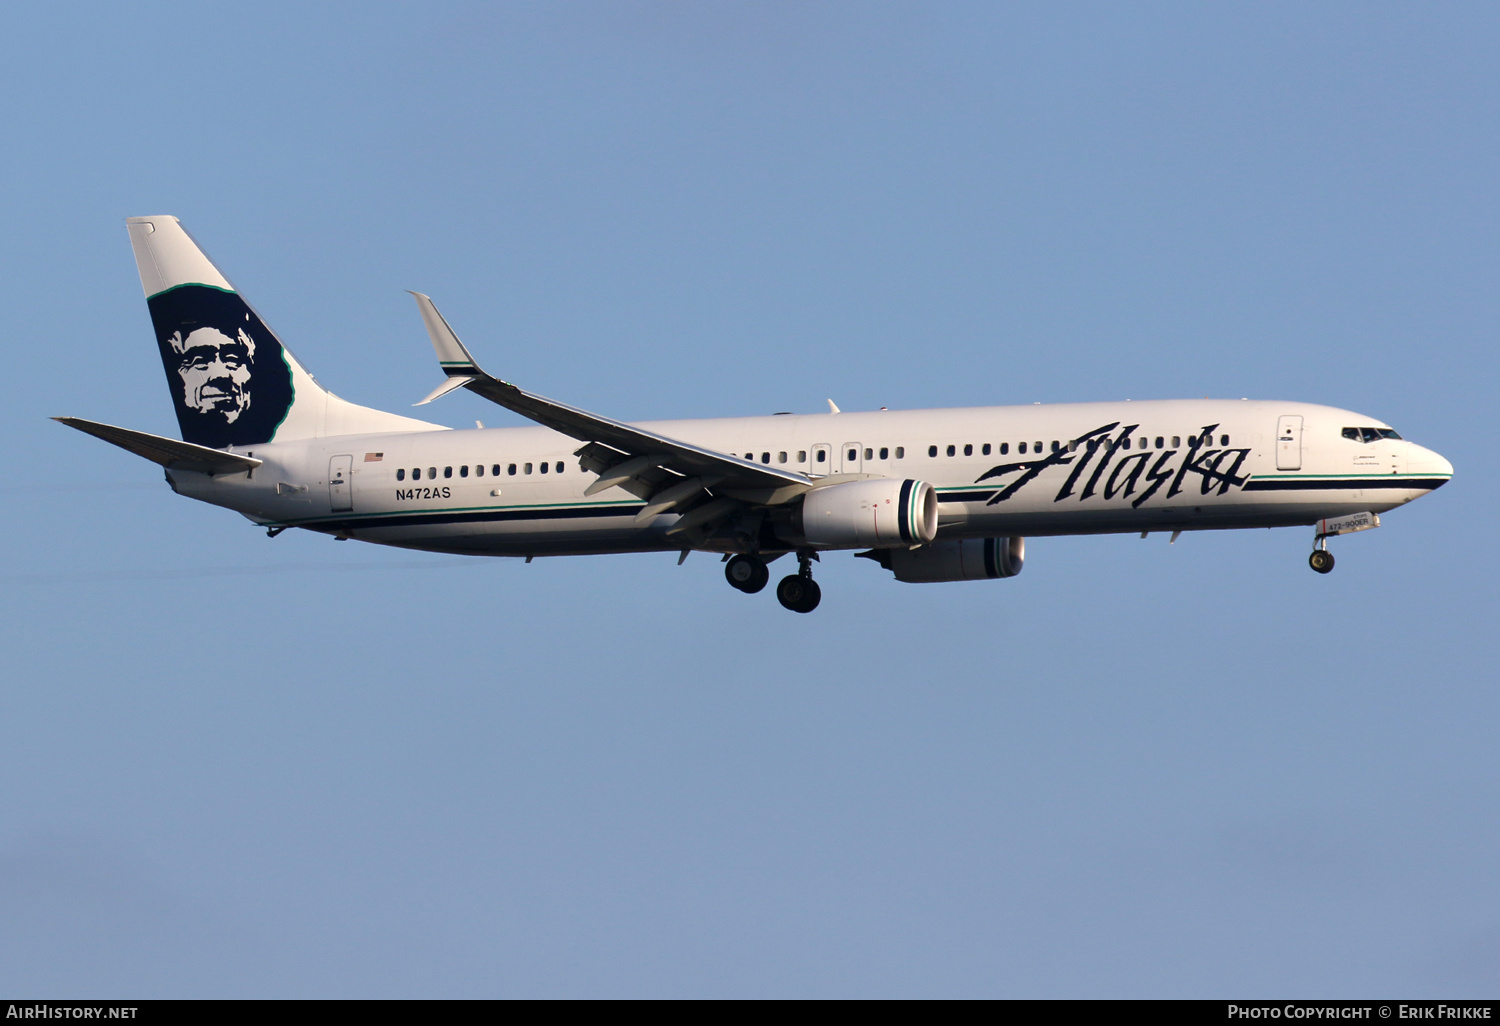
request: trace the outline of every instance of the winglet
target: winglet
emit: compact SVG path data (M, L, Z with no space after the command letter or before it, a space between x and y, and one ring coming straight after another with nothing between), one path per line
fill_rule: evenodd
M831 414L838 414L842 412L830 397L827 401Z
M415 299L438 360L449 379L420 402L413 405L422 405L485 375L427 294L410 291Z

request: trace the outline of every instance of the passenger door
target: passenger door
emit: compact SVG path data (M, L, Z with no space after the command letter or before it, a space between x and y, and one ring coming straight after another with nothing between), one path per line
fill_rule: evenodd
M1300 470L1302 461L1302 437L1303 417L1293 415L1285 415L1278 419L1276 442L1276 466L1278 470Z
M353 459L352 455L336 455L330 458L329 473L329 494L331 511L336 513L353 510L352 493L352 473Z

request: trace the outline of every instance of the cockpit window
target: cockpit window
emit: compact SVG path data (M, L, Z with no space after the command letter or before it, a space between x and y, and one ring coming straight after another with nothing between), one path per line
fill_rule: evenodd
M1392 440L1401 440L1401 436L1394 429L1370 427L1344 427L1341 432L1343 438L1367 444L1383 439Z

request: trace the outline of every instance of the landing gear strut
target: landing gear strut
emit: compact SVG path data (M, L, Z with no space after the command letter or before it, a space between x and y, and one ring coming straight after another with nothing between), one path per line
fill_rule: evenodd
M777 589L777 598L786 609L801 613L809 613L819 606L821 598L821 589L812 578L810 564L812 556L809 552L799 551L797 555L799 566L799 573L783 578Z
M1334 557L1327 549L1327 541L1329 537L1353 533L1380 527L1380 517L1370 510L1334 518L1329 518L1317 521L1315 529L1314 549L1309 558L1309 563L1312 569L1321 574L1330 573L1334 566Z
M732 557L725 566L725 576L730 585L748 594L756 593L763 589L769 580L769 570L763 561L754 556L740 554Z

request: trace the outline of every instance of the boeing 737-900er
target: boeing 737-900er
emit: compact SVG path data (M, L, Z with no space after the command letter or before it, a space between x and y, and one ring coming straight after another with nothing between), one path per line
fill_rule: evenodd
M1234 400L1133 401L900 411L830 413L623 423L547 399L484 373L427 296L413 293L446 379L423 403L463 387L536 423L535 427L459 430L348 403L325 390L288 351L172 216L128 218L128 230L181 431L180 440L74 418L57 419L161 465L174 492L241 513L274 536L290 527L380 544L445 553L527 557L656 551L721 553L730 585L749 594L765 588L772 560L791 554L799 567L775 589L783 607L809 613L821 600L810 566L825 551L856 550L906 583L1010 578L1022 570L1026 536L1193 531L1314 525L1310 565L1321 574L1333 569L1326 538L1379 526L1379 515L1442 486L1452 475L1451 463L1365 414L1305 403Z

